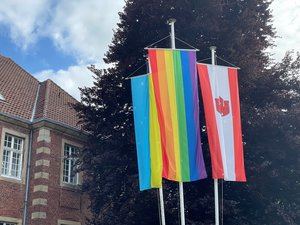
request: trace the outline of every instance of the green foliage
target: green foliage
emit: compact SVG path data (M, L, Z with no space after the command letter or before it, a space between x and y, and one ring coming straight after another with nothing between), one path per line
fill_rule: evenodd
M130 87L130 81L124 78L145 63L146 52L143 48L168 35L169 29L166 20L173 17L177 19L175 29L177 37L200 49L198 60L210 57L209 46L214 45L218 47L217 52L219 56L241 67L239 74L240 93L245 151L245 159L248 182L244 184L224 182L224 224L296 224L299 219L299 176L299 146L300 142L299 125L299 86L300 56L293 60L289 53L282 62L274 65L270 64L269 55L264 51L272 44L271 40L274 35L269 7L270 1L258 0L127 0L124 12L120 12L120 22L105 58L106 63L113 63L113 67L107 70L100 70L91 65L90 69L95 77L94 87L81 89L82 96L81 103L75 106L86 129L90 134L89 142L81 153L81 168L87 176L83 188L91 198L92 224L146 224L159 224L156 190L139 192ZM214 224L214 214L212 180L207 180L185 184L185 195L187 224ZM164 181L166 216L167 224L179 224L177 183ZM203 128L202 139L207 171L211 173L206 133ZM160 47L169 47L169 39L153 46ZM176 41L177 48L187 48L182 42ZM200 117L202 126L205 122L202 110ZM146 66L139 70L140 75L146 72Z

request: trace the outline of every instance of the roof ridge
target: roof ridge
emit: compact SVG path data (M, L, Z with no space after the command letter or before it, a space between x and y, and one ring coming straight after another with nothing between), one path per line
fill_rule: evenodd
M45 87L46 85L45 90L45 98L44 96L45 101L43 111L43 117L47 117L48 104L49 100L50 91L49 82L47 82L51 79L48 79L42 82L45 82Z
M50 79L46 79L48 80L58 87L60 89L70 97L77 102L79 102L76 98L71 95L61 87L52 80Z
M32 111L32 115L30 121L32 122L34 120L36 112L36 107L37 109L38 102L40 91L41 84L39 82L38 86L34 102L34 105Z
M0 54L0 58L2 57L3 59L8 61L12 63L19 68L28 75L32 78L39 83L41 82L31 74L18 64L12 59L9 57L4 56Z
M8 100L10 104L5 104L0 102L1 112L16 116L30 121L30 117L35 121L42 119L49 119L76 128L82 127L78 123L79 119L75 109L71 106L79 102L63 88L65 85L60 86L50 79L39 81L20 66L10 59L0 55L0 89ZM17 86L18 91L15 90Z
M7 59L9 58L5 56L1 54L0 53L0 58Z

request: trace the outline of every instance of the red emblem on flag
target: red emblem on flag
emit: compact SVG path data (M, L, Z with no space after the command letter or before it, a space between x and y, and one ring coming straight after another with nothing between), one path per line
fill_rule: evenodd
M223 98L219 96L219 98L215 98L216 108L219 113L223 116L224 116L228 115L230 111L229 106L229 102L228 100L224 100Z

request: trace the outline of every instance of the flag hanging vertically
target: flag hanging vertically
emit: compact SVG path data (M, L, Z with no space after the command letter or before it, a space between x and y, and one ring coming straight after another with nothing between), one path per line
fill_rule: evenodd
M155 49L149 49L148 51L153 82L154 91L157 108L161 139L163 168L162 174L164 178L182 182L187 182L202 179L207 177L203 157L200 136L199 107L197 78L196 69L196 52L187 50Z
M160 133L157 112L153 89L152 76L147 74L146 75L132 78L131 81L132 91L132 95L134 118L135 132L138 163L139 180L140 190L144 190L152 188L157 188L161 187L162 183L162 155Z
M203 99L208 137L211 156L213 178L222 179L229 181L246 181L244 162L242 136L241 128L240 109L238 86L237 69L221 66L202 64L198 64L198 71Z

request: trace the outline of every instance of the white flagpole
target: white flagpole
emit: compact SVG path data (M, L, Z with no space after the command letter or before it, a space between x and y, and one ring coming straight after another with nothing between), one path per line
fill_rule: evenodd
M185 225L185 220L184 203L184 197L183 186L183 182L179 182L179 186L180 202L180 209L181 225ZM176 21L176 19L172 18L168 20L168 23L171 27L171 45L172 49L176 49L175 44L175 32L174 25Z
M168 22L171 27L171 47L172 49L176 49L175 44L175 25L174 27L176 20L177 19L172 18L168 20Z
M161 221L161 225L166 225L165 218L164 204L163 193L163 188L159 188L160 206Z
M166 225L165 218L164 204L163 193L163 187L159 188L159 197L160 213L161 225ZM149 73L153 72L151 70L151 69L149 57L148 56L147 62L148 60L148 64L147 68Z
M214 179L214 192L215 208L215 225L219 225L219 204L218 187L218 179ZM211 52L211 59L212 65L213 65L217 64L215 62L215 58L216 48L215 46L211 46L210 48Z
M179 186L180 202L180 209L181 221L181 225L185 225L185 219L184 204L184 199L183 186L183 182L179 182Z

